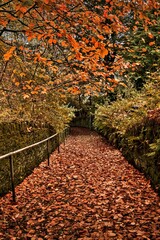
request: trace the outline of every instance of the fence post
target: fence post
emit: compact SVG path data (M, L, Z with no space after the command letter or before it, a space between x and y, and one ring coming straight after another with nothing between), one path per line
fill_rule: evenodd
M63 137L64 145L65 146L66 133L66 128L63 133Z
M14 172L13 159L13 155L10 155L10 172L11 180L12 194L13 202L16 202L15 185L14 184Z
M92 130L92 116L90 112L89 121L89 129Z
M58 133L58 153L60 153L60 133Z
M50 160L49 147L49 140L47 140L47 150L48 162L48 167L50 164Z

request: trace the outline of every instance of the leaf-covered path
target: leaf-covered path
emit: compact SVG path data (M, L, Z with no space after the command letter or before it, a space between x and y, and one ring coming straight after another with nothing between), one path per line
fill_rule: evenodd
M107 145L102 137L95 133L85 129L75 128L67 139L65 147L62 143L60 155L56 150L52 155L50 168L45 161L27 178L16 188L17 198L17 205L11 205L11 195L9 194L0 199L0 239L5 240L9 239L14 240L23 239L40 240L45 239L52 240L57 239L62 240L73 240L77 239L82 240L102 240L113 239L117 240L148 239L160 240L160 202L158 196L151 188L149 183L141 173L128 164L119 151Z

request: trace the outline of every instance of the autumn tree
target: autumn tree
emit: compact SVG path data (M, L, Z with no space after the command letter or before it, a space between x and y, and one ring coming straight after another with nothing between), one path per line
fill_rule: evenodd
M159 8L158 1L154 0L142 1L143 0L131 1L105 0L97 1L69 0L65 1L45 0L35 1L37 0L24 1L2 0L0 4L0 19L1 26L0 30L1 60L1 75L0 79L1 85L0 89L1 93L1 98L5 99L5 103L13 105L14 99L28 104L28 100L36 105L38 101L43 101L52 92L65 102L66 94L80 94L88 96L104 93L108 91L112 91L119 83L123 84L122 79L116 80L115 75L123 76L127 68L131 66L130 62L126 64L123 51L126 44L122 38L127 40L126 52L130 52L130 41L132 33L128 35L130 28L126 23L126 18L134 19L132 28L134 32L139 20L144 31L148 31L147 25L152 26L157 25L157 19L153 16L157 16L158 12L154 10ZM153 20L149 21L148 11L152 11Z

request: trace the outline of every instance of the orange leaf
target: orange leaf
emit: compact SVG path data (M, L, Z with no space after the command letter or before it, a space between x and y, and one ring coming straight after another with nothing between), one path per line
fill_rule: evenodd
M68 61L72 60L73 56L71 55L69 56L68 57Z
M82 54L78 52L76 54L76 59L80 61L83 59L82 56Z
M38 94L38 92L36 91L31 91L31 94L35 95L33 94Z
M49 4L49 0L43 0L45 4Z
M23 48L25 47L21 46L18 48L22 51L25 49Z
M0 19L0 25L4 26L5 27L6 27L8 23L9 22L1 19Z
M119 85L126 87L127 87L127 85L123 83L119 83Z
M148 37L151 39L155 38L154 37L152 33L148 33Z
M67 11L67 8L65 4L59 4L59 9L62 11Z
M3 57L4 57L5 61L8 61L11 57L13 54L13 53L16 48L16 46L15 48L14 46L10 48L9 51L6 52Z
M62 63L62 60L58 59L59 60L55 60L57 61L55 62Z
M102 48L104 49L102 49L101 48L100 55L103 59L107 54L108 56L108 50L106 48Z
M99 16L95 16L94 21L95 23L99 24L100 22L101 21Z
M25 99L29 98L29 95L28 94L24 94L23 97Z
M15 84L17 87L21 84L19 82L15 82Z
M52 44L53 43L53 39L51 37L48 41L49 44Z
M62 47L67 47L69 45L64 41L62 41L61 44Z
M102 40L104 40L104 37L102 35L98 35L98 38Z
M155 45L155 41L151 42L150 41L149 46L151 46Z
M23 13L27 12L27 8L25 7L20 7L20 9L19 10Z
M70 35L68 35L68 39L71 43L71 44L75 49L79 48L79 45L77 41Z
M108 87L106 88L112 92L114 92L114 88L107 86Z
M9 14L7 15L7 19L8 19L12 21L13 19L13 21L16 20L17 20L17 18Z
M18 74L22 77L27 75L26 74L22 72L23 73Z
M148 50L146 48L142 48L142 52L146 52Z
M28 41L30 41L35 37L30 34L28 37Z
M95 42L94 46L96 47L94 48L98 48L99 44L98 42Z

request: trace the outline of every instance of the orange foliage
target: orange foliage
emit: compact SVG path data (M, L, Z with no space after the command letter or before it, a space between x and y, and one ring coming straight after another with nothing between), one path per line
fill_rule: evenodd
M3 58L4 62L12 59L12 55L19 58L17 61L19 65L14 63L11 67L15 68L15 66L20 68L18 74L14 73L12 77L22 77L27 79L27 75L33 76L33 87L41 79L42 88L38 89L39 93L41 89L49 89L56 85L56 81L51 80L57 74L61 80L59 84L62 89L69 82L74 86L77 80L77 88L80 81L86 83L90 82L92 87L96 87L97 91L101 84L101 80L107 81L106 73L110 73L122 72L122 69L125 65L122 58L120 65L117 64L119 56L117 55L115 61L111 62L103 61L108 57L113 57L114 50L121 51L122 45L113 43L111 36L113 34L125 33L128 30L126 25L120 20L129 15L127 14L132 10L135 21L135 26L133 26L133 31L137 31L139 22L143 22L145 29L152 24L146 14L148 10L156 9L155 14L157 14L157 10L159 6L157 0L144 2L140 0L134 1L116 0L112 1L108 0L102 5L97 0L92 10L83 0L52 0L8 1L2 0L0 6L0 23L2 27L0 31L2 41L4 45L3 52ZM149 32L148 36L150 39L149 46L155 45L153 33ZM24 85L21 90L31 90L33 95L38 91L29 85L29 88ZM79 93L79 89L73 87L71 92L75 94ZM141 52L145 53L147 50L143 45ZM26 99L28 92L23 94ZM10 46L9 50L5 51L4 49L8 49L8 46ZM17 87L22 87L19 85L17 80ZM54 84L47 84L52 81ZM13 53L17 49L16 55ZM132 52L129 48L127 52ZM23 64L20 65L20 59ZM15 38L14 32L17 34ZM66 81L65 72L67 76Z
M15 46L11 47L4 55L5 56L3 56L5 61L7 61L12 57L13 53L16 48Z

